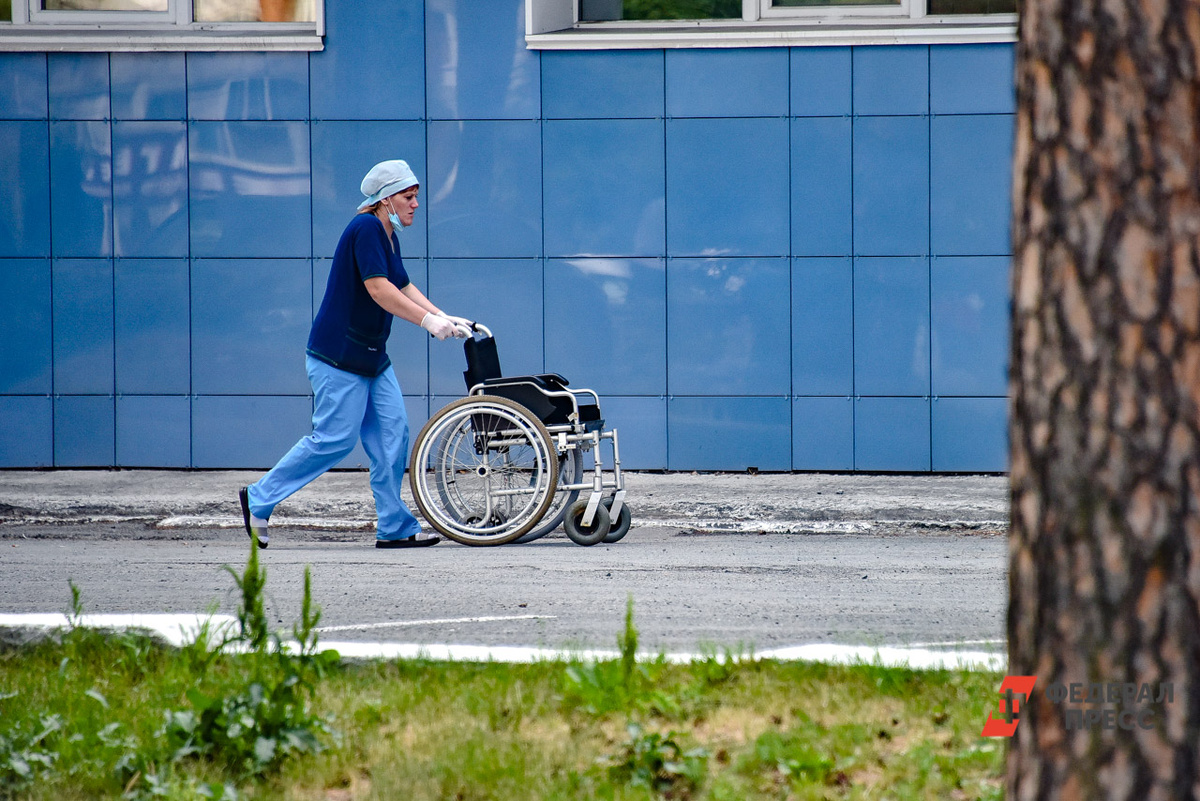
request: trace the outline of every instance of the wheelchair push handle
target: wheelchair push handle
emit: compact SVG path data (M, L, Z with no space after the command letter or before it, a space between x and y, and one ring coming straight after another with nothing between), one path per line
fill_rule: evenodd
M470 338L477 333L482 334L482 338L492 338L492 332L487 327L480 323L471 321L470 326L458 324L457 329L465 333L466 338Z

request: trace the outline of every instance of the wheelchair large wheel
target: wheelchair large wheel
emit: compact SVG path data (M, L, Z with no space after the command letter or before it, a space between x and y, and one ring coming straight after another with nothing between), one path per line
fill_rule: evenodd
M544 426L526 407L506 399L487 395L466 397L448 405L433 415L417 436L410 467L410 484L416 504L430 525L448 538L467 545L501 545L517 539L540 522L555 499L559 465L552 439Z
M533 529L519 538L517 543L526 543L534 541L546 535L562 524L568 507L578 498L580 490L572 490L566 491L559 489L542 522ZM583 454L577 447L559 455L558 485L578 484L582 481L583 471Z

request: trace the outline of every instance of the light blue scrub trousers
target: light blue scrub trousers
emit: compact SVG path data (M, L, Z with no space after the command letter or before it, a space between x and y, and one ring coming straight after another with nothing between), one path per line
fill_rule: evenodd
M308 355L305 364L314 393L313 432L298 442L265 476L247 488L251 514L263 519L269 518L276 505L342 461L352 450L360 437L370 461L370 482L376 506L378 540L408 539L421 531L420 525L402 499L400 494L407 458L409 432L404 400L392 366L374 379L338 369Z

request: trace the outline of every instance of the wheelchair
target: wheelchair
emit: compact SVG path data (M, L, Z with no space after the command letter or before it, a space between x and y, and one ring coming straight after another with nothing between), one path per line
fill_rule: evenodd
M532 542L562 525L569 539L582 546L618 542L628 533L631 522L621 471L617 430L605 430L597 393L589 389L573 389L559 373L503 377L494 336L483 324L472 323L464 345L468 369L464 373L468 394L434 413L415 438L410 466L410 485L418 508L432 527L452 541L474 546ZM611 445L611 469L605 469L601 448ZM584 454L593 453L593 468L585 478Z

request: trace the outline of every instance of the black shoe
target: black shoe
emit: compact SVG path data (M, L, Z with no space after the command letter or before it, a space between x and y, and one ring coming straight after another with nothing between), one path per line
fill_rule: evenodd
M264 549L268 547L269 543L269 537L263 529L262 533L257 533L251 526L251 514L249 509L248 492L248 487L244 486L239 491L239 498L243 516L245 530L252 541L257 543L258 547Z
M377 539L374 547L383 549L427 547L435 545L441 541L441 537L437 535L425 532L422 532L408 538L391 540Z

